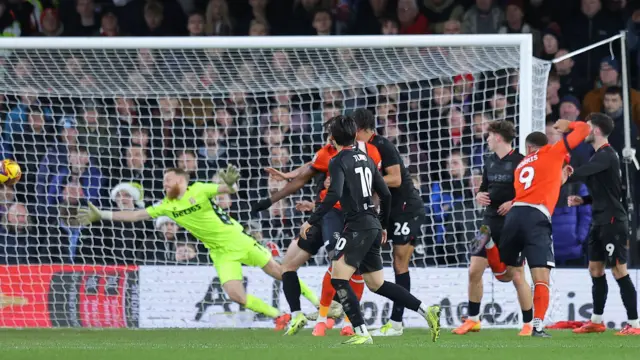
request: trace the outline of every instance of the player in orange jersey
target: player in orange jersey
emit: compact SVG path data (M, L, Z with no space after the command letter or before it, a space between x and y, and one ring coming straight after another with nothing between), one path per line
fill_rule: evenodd
M523 263L522 255L528 262L534 284L534 315L532 336L541 337L550 337L543 329L543 320L549 304L549 285L550 269L555 267L551 226L551 217L558 199L561 186L571 174L573 170L568 164L569 153L590 135L590 124L578 121L559 120L553 127L564 133L571 131L563 140L553 145L548 145L546 135L538 131L528 135L526 139L527 154L516 168L514 181L515 195L512 208L506 216L498 250L491 238L490 231L486 226L481 227L480 236L476 237L472 246L476 252L485 249L490 267L498 280L506 282L511 281Z
M306 239L298 239L292 242L288 249L282 262L283 272L283 290L292 312L292 323L286 333L288 335L293 335L307 324L307 320L300 310L300 288L291 282L298 280L296 271L325 245L328 252L333 250L344 227L344 220L339 202L337 203L330 213L324 216L321 227L311 227ZM285 187L268 198L260 201L252 206L253 212L265 210L274 203L296 192L300 189L318 174L323 173L328 175L328 169L329 161L339 152L329 143L319 150L310 164L306 164L290 173L285 174L269 169L270 173L275 176L291 180ZM328 323L327 316L335 291L331 283L331 267L325 275L323 280L318 321L313 333L316 336L324 336L326 329L331 327L333 323ZM379 167L381 163L381 157L376 147L371 144L361 142L357 144L360 149L371 157ZM364 290L364 280L360 274L354 274L350 282L359 299ZM355 334L347 318L340 335L348 336ZM321 201L326 195L326 187L319 194ZM333 120L329 120L325 125L325 127Z

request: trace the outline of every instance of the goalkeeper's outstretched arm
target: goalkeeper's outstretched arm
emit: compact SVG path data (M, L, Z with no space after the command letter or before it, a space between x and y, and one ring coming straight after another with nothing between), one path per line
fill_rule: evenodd
M151 219L150 215L146 209L133 211L118 211L114 212L110 211L103 211L94 206L93 204L89 203L87 208L82 208L78 210L77 218L79 223L83 225L88 225L94 222L101 220L124 222L136 222Z

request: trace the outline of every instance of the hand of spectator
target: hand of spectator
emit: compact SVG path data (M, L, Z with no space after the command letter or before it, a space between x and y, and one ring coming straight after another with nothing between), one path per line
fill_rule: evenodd
M308 212L313 211L313 210L315 207L315 202L311 201L307 201L303 200L304 201L298 201L296 204L295 209L302 212Z
M483 206L487 206L491 204L491 200L490 200L488 192L478 192L476 195L476 200L479 205Z
M501 216L505 216L510 210L512 206L512 201L508 201L504 203L503 203L498 209L497 213Z
M638 23L640 23L640 9L634 11L631 18L633 22Z
M293 179L296 176L291 172L285 173L274 168L269 167L264 170L269 174L269 175L275 179L280 181Z
M101 212L99 209L89 202L87 208L81 208L78 210L76 218L79 224L84 225L88 225L101 219Z
M312 225L307 222L306 222L301 226L300 231L300 236L301 238L306 240L307 238L307 233L311 227Z
M386 244L388 239L387 232L388 231L383 229L382 231L382 235L381 244L382 245Z
M229 166L224 170L220 171L218 175L221 180L230 187L233 187L237 182L240 178L240 175L238 170L235 166L231 165L227 165Z
M562 133L566 133L570 131L570 129L569 127L572 121L568 120L561 119L557 121L556 122L553 126L553 128Z
M568 196L567 201L569 207L579 206L583 205L584 201L582 197L574 195L570 195L572 196Z

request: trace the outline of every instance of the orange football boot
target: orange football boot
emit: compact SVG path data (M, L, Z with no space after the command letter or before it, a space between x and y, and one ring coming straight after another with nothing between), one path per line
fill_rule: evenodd
M573 333L577 334L596 333L601 333L606 331L606 326L604 323L596 324L598 323L593 323L589 321L582 326L573 330Z
M289 314L283 314L274 319L275 325L274 331L280 331L285 329L291 319L291 315Z
M531 336L533 331L533 327L531 323L527 323L525 324L524 324L521 330L518 335L521 336Z
M327 318L326 322L327 329L333 329L333 328L335 325L335 319L331 318Z
M312 332L312 335L315 336L324 336L326 335L326 331L328 328L327 324L324 322L317 322Z
M618 332L615 333L615 335L620 336L629 336L640 335L640 328L634 328L627 324L623 329Z
M355 335L355 333L353 328L351 325L347 325L342 328L340 334L342 336L351 336Z
M452 331L453 334L462 335L466 334L469 332L476 332L480 331L481 327L481 322L477 322L468 318L467 318L462 325Z

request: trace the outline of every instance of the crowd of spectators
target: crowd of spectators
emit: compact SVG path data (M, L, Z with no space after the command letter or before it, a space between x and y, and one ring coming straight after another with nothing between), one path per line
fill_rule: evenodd
M0 188L0 264L44 263L139 264L201 264L209 262L205 249L167 217L143 224L107 223L85 229L74 222L77 208L89 201L105 208L128 210L144 208L162 198L162 169L176 166L187 170L194 181L215 181L216 171L232 163L241 169L243 177L238 194L216 198L218 205L244 224L254 237L267 243L274 253L284 252L305 216L302 201L310 201L324 181L321 177L295 197L281 201L257 216L249 214L249 203L281 189L285 183L268 177L263 169L269 166L287 172L309 161L324 141L322 122L365 106L377 116L378 131L396 143L422 194L428 216L414 256L414 265L465 266L468 258L466 244L475 231L483 212L473 199L480 186L487 124L494 120L518 122L518 70L466 73L420 81L359 86L348 78L340 80L350 86L319 86L323 71L347 77L364 55L347 49L330 54L333 64L321 64L281 50L238 57L239 53L211 52L212 61L199 61L200 67L178 65L180 91L166 96L151 89L176 72L163 54L143 48L128 55L133 71L124 76L128 91L110 92L119 68L116 59L90 59L76 54L39 57L20 52L3 54L3 83L12 85L0 99L2 118L1 156L15 159L23 166L23 180L14 187ZM505 0L164 0L62 1L57 8L45 0L0 0L0 30L6 36L220 36L384 34L491 34L532 33L535 56L549 61L627 29L633 84L640 64L640 5L623 0ZM554 64L547 85L547 123L561 118L578 121L591 111L605 112L615 119L616 128L610 142L621 154L624 142L620 54L604 46ZM567 195L585 194L584 184L564 186L553 219L557 263L574 266L585 265L585 240L590 221L590 206L567 208ZM633 144L638 142L636 126L640 126L640 92L630 88ZM584 144L571 155L575 166L588 161L593 150ZM56 80L48 76L47 61L59 61ZM550 142L560 141L563 136L547 126ZM272 82L271 91L248 91ZM312 261L327 262L322 253ZM96 96L95 88L101 88L104 96ZM237 83L237 89L220 84Z

